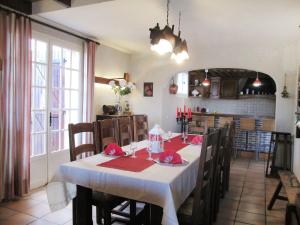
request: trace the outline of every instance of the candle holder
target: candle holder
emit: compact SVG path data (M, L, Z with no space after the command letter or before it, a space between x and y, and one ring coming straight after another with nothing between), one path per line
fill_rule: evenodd
M176 118L177 124L180 124L181 128L182 138L185 144L186 137L187 135L186 136L187 129L187 125L192 121L192 117L190 116L188 116L184 114L182 115L181 113L180 116Z

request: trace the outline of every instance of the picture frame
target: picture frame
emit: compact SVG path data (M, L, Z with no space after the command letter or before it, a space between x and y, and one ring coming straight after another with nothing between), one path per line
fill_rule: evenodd
M153 82L144 82L144 90L143 88L144 97L153 97Z

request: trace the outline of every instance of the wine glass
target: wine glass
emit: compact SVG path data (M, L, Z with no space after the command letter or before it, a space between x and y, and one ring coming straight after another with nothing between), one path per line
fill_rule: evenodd
M147 160L152 161L153 160L152 155L151 143L152 142L148 141L147 146L148 157Z
M182 135L183 135L183 143L186 144L187 136L187 132L185 130Z
M168 142L171 142L172 132L170 131L168 131Z
M137 158L136 153L135 155L137 148L137 143L135 142L131 142L130 147L131 153L132 151L132 156L130 157L134 158Z

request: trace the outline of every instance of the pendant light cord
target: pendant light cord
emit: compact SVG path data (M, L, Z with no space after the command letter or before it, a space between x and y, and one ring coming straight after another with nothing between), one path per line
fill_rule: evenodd
M178 32L180 32L181 24L181 11L179 11L179 19Z
M169 27L169 8L170 0L167 0L167 24Z

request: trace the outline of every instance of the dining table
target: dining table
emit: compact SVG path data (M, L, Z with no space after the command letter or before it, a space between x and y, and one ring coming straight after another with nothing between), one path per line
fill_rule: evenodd
M71 200L77 196L77 201L81 202L77 211L77 224L81 224L92 225L92 208L91 201L92 191L98 191L146 203L162 208L162 217L161 224L166 225L178 225L177 211L192 192L196 185L201 149L201 145L195 145L190 143L193 136L188 136L188 141L182 141L181 134L173 133L168 140L164 140L164 151L176 151L186 163L182 164L163 164L156 160L148 160L148 152L145 150L149 143L147 139L136 143L137 149L135 156L129 155L118 157L108 156L102 153L98 154L60 165L54 176L47 186L47 193L50 210L55 211L61 209L67 206ZM130 145L121 148L125 151L130 152ZM160 154L152 154L153 159L157 159Z

